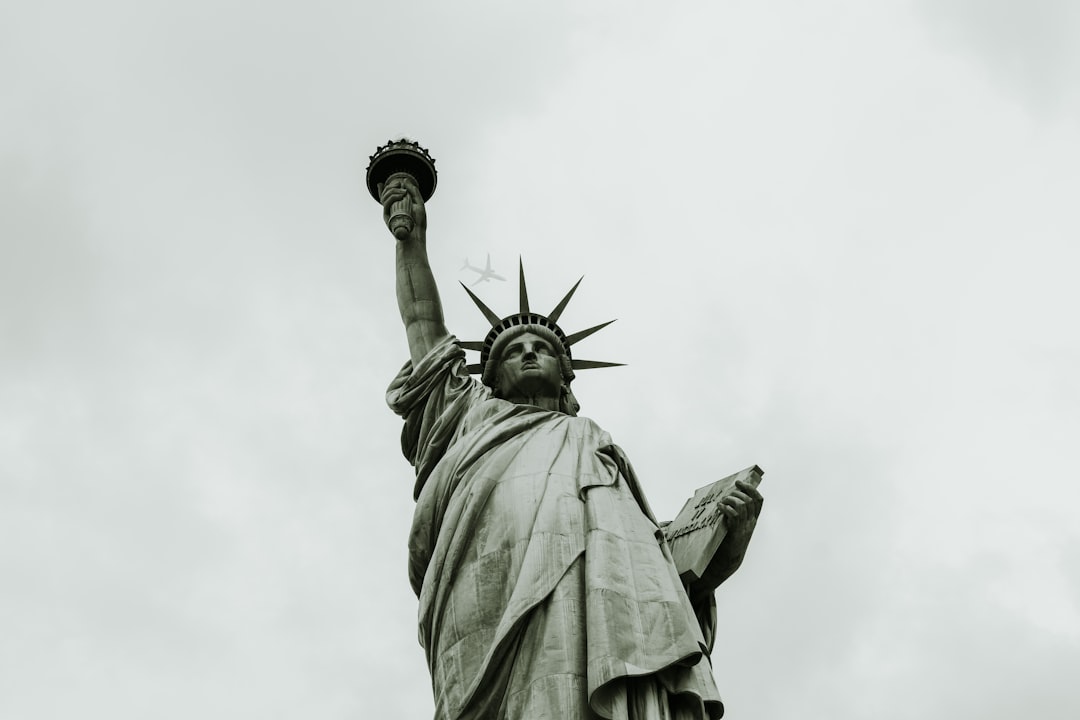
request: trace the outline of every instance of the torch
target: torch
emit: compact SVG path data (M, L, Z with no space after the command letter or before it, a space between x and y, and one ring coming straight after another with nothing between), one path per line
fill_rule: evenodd
M391 140L384 146L380 146L371 157L366 172L366 185L372 197L381 202L379 190L392 176L403 173L409 175L415 182L425 203L433 195L437 181L437 173L434 166L435 162L427 150L414 141L403 138L397 140ZM412 230L411 199L407 196L391 205L390 211L391 215L388 224L391 231L398 240L405 240Z

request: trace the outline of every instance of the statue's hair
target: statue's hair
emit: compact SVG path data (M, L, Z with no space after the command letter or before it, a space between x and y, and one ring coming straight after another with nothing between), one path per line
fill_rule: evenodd
M568 415L576 416L581 407L569 387L575 376L568 351L562 341L554 331L541 325L533 324L525 324L509 328L498 335L493 342L488 360L484 368L481 379L484 384L493 389L498 398L498 373L502 363L502 356L509 342L513 339L527 333L533 334L546 340L557 353L562 381L559 401L560 411Z

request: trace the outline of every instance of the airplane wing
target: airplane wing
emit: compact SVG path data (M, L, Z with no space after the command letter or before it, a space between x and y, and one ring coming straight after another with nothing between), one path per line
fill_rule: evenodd
M490 252L486 258L485 268L484 269L471 265L466 258L465 262L461 269L464 270L470 270L479 274L479 276L473 284L474 286L479 283L493 279L502 281L506 281L506 278L494 272L491 267Z

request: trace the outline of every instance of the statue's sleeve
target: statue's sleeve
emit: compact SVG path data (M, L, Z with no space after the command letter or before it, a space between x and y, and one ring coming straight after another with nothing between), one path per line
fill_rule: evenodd
M702 595L695 593L693 588L684 585L684 589L687 593L688 600L700 627L705 644L705 653L711 655L714 646L717 624L717 607L714 592L709 592ZM621 476L626 482L637 501L644 515L657 525L657 541L662 545L667 545L661 526L655 518L640 487L640 482L624 451L616 445L612 444L603 447L598 451L611 457L615 462ZM670 559L670 549L665 547L664 551Z
M416 470L415 498L432 470L457 435L460 424L469 408L486 397L486 390L469 376L465 366L464 353L456 338L451 336L436 346L414 366L412 361L407 362L392 382L387 392L387 404L405 421L401 436L402 452Z

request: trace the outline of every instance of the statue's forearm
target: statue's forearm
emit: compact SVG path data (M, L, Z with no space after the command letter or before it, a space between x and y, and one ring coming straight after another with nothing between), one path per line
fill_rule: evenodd
M743 553L733 554L726 552L723 544L705 571L703 575L693 586L692 599L697 595L703 596L712 593L740 567L743 559Z
M699 601L706 596L711 594L739 568L743 561L753 528L749 531L734 532L727 535L719 546L700 579L689 588L692 601Z
M410 239L397 242L396 269L396 286L399 310L406 330L411 358L414 364L420 361L434 346L448 335L437 287L428 259L424 242Z

